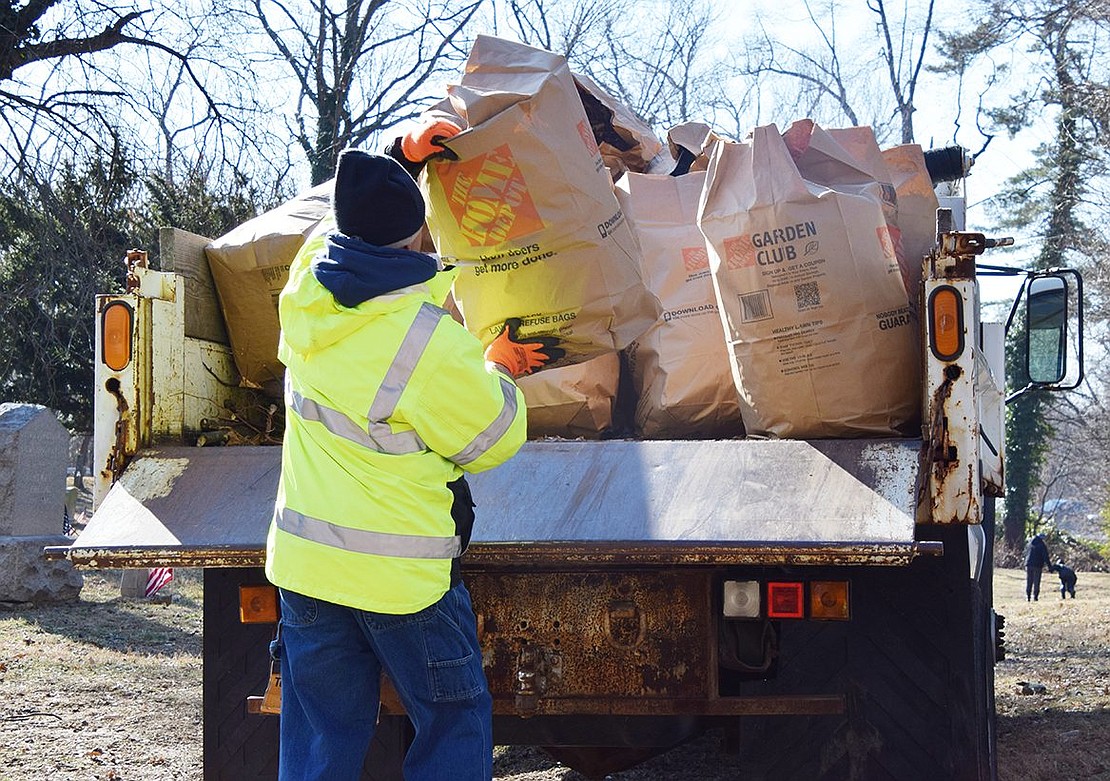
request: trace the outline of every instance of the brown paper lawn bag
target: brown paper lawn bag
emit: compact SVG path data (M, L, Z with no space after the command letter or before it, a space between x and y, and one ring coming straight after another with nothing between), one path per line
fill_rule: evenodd
M528 375L517 380L527 405L528 435L530 439L548 437L597 439L612 427L614 407L618 390L620 367L619 353L607 353L580 364L564 366Z
M732 379L728 350L709 267L709 257L704 238L697 227L697 206L707 174L703 171L678 176L626 173L617 183L617 195L641 246L644 278L664 307L661 317L626 350L637 400L634 416L637 432L645 438L733 437L743 434L737 391Z
M424 179L429 209L428 226L445 262L463 266L453 292L468 329L487 345L496 337L507 318L522 318L521 336L552 335L560 337L567 354L560 364L576 363L624 348L650 326L660 313L659 303L647 290L640 275L636 243L615 195L565 58L541 50L487 36L478 36L459 85L448 86L449 104L467 128L448 142L458 161L434 160L427 167Z
M918 283L921 277L921 258L911 259L905 251L900 225L897 192L885 158L870 127L822 128L811 119L803 119L793 123L782 135L801 176L812 184L824 185L842 192L871 195L881 203L888 230L887 235L899 264L912 310L916 310Z
M663 145L649 125L644 122L630 109L608 93L589 77L579 73L572 73L601 156L615 182L624 171L644 172L663 149Z
M904 144L881 151L897 194L897 220L900 233L900 241L906 260L904 267L907 271L907 287L912 292L916 292L921 282L923 258L932 251L936 243L936 212L939 205L932 181L927 169L922 148L915 144Z
M276 357L280 328L277 305L278 298L288 278L289 267L301 247L330 210L332 182L328 181L311 189L293 199L238 226L205 247L228 333L234 359L244 387L259 388L276 397L280 397L284 368Z
M731 350L733 376L742 397L747 432L794 438L882 436L912 433L919 415L918 327L910 315L906 291L881 202L868 187L844 187L845 192L804 179L776 126L756 127L748 143L718 143L713 152L699 209L699 225L709 244L711 268ZM844 152L844 165L852 166L851 156Z

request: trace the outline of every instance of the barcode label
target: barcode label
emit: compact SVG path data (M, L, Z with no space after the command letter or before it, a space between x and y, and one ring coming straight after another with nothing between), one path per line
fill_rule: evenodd
M768 290L763 290L738 296L741 309L741 322L753 322L771 318L772 314Z
M821 298L817 282L806 282L794 286L797 309L800 311L817 308L821 306Z

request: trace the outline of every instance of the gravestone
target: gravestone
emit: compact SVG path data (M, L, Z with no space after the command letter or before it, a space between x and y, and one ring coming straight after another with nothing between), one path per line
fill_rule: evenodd
M62 534L65 503L65 482L69 434L51 411L41 405L2 403L0 407L0 603L40 603L76 600L84 580L68 561L49 561L42 556L44 546L69 544L70 539Z

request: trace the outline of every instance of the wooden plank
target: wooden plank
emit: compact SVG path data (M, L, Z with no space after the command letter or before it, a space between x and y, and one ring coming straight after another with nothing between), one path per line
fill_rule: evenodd
M204 249L211 239L176 228L161 228L159 234L162 270L173 272L185 278L185 335L225 344L229 342L219 301Z

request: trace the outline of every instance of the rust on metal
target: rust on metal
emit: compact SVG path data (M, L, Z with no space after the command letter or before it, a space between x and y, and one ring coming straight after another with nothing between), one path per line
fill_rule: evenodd
M615 572L537 572L531 570L514 573L472 573L466 577L481 630L482 659L496 714L524 718L578 715L704 715L708 716L827 715L845 712L845 697L835 694L758 695L722 696L717 678L717 630L711 596L716 574L706 570L623 570ZM383 710L397 715L405 711L388 679L382 685Z
M67 559L78 568L89 569L120 569L158 567L162 566L188 568L258 567L265 565L265 550L254 547L207 547L193 548L160 546L110 547L51 546L44 549L44 556L48 559Z
M973 279L975 275L975 258L991 248L1014 245L1013 237L989 238L983 234L975 232L947 231L940 236L941 253L940 258L948 261L942 271L944 277L950 279Z
M929 455L929 467L932 471L934 480L943 483L946 478L946 473L958 463L958 456L949 436L946 411L953 387L953 379L946 377L933 394L931 406L932 414L927 433L927 447L922 450Z
M846 698L840 694L824 695L749 695L702 700L616 699L603 696L574 698L565 700L545 699L537 712L526 714L531 716L588 715L651 716L683 715L736 716L838 715L846 712ZM388 678L383 676L381 690L381 705L383 713L390 715L404 715L405 709ZM494 698L493 713L498 716L522 716L512 699Z
M106 383L105 390L114 398L116 405L116 420L113 427L113 440L102 471L102 476L110 482L115 482L122 473L128 462L131 454L128 447L128 427L131 411L118 379L110 378ZM99 301L102 309L108 301L104 299Z
M683 715L726 716L821 715L833 715L845 712L845 701L842 695L762 696L757 695L708 699L638 699L634 698L582 697L565 700L544 698L533 715L595 715L660 716ZM494 699L494 715L520 715L509 702Z
M642 644L646 635L646 616L634 602L629 600L615 600L610 602L605 614L605 629L607 642L615 647L629 649L634 648Z
M700 672L711 667L716 634L709 599L712 572L654 570L606 572L551 572L537 578L534 572L470 574L467 581L476 610L483 617L483 658L492 694L502 710L521 715L551 714L554 701L574 701L573 712L583 712L579 706L584 699L605 700L607 709L614 706L613 699L705 701L713 696L713 682ZM650 708L633 705L635 712L650 712Z
M946 277L949 279L966 279L974 276L975 268L975 260L974 256L954 258L952 264L946 271Z
M920 541L903 546L871 545L835 546L807 549L794 545L747 544L744 548L723 546L713 550L686 548L678 546L640 546L620 543L583 545L475 544L470 547L463 561L463 573L526 571L542 566L578 571L611 570L615 564L622 567L686 565L700 567L743 565L767 566L858 565L904 566L918 556L943 554L943 544L933 541ZM85 547L76 546L51 546L45 550L48 558L69 560L76 566L89 569L104 568L112 569L169 566L205 568L263 566L265 562L264 546L105 546Z
M995 244L993 240L988 239L984 234L976 232L958 231L950 231L940 235L940 242L942 255L952 259L962 259L983 254L986 249ZM974 270L969 276L974 276Z
M138 249L132 249L127 251L124 258L124 262L126 269L126 292L131 293L138 289L141 284L141 278L137 269L146 269L148 266L148 252Z
M558 572L468 575L467 581L482 628L482 659L497 715L523 718L596 714L619 716L675 716L692 713L707 716L782 716L786 714L824 714L845 712L845 701L839 694L728 697L720 695L716 673L717 629L712 601L713 571L635 570L618 572ZM611 641L613 611L632 628L643 618L643 641L630 646ZM387 712L403 712L392 687L383 686L383 705Z
M545 699L537 712L528 715L558 716L565 715L669 716L678 715L737 716L838 715L846 712L846 701L843 695L753 695L701 700L659 700L613 699L605 697L583 697L565 700ZM392 687L382 686L382 711L390 715L400 715L406 712ZM512 700L494 699L493 714L499 716L521 716Z
M558 652L538 645L525 645L522 649L518 660L515 685L514 700L515 710L522 716L532 715L537 711L541 697L547 693L549 684L558 682L562 675L562 657Z
M842 695L720 696L714 674L716 633L709 597L713 576L708 572L627 571L615 573L529 573L468 576L467 581L482 628L483 662L497 715L528 717L566 715L831 715L846 711ZM616 603L621 622L628 619L631 604L643 619L643 641L631 647L612 643L607 619ZM394 715L405 712L387 679L382 688L383 710Z
M963 370L958 364L950 364L944 368L944 379L932 395L930 408L932 412L926 430L926 445L922 450L923 458L928 458L928 463L924 465L932 479L932 497L948 496L950 490L956 488L955 495L966 498L969 514L976 503L976 470L954 441L949 429L949 419L964 419L962 408L966 402L953 393L955 383L963 377ZM939 523L966 522L966 517L946 517L947 513L942 513L934 498L929 516L931 521ZM923 501L926 486L922 482L920 495Z
M744 542L704 544L678 542L651 544L636 541L579 543L472 543L463 564L464 572L491 572L542 567L583 570L610 569L614 566L679 566L708 567L728 565L796 565L801 566L834 565L904 566L920 555L940 555L942 545L927 541L900 543L852 543Z

